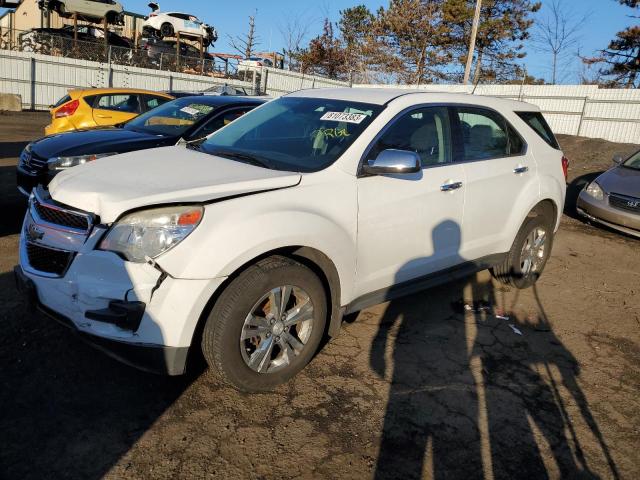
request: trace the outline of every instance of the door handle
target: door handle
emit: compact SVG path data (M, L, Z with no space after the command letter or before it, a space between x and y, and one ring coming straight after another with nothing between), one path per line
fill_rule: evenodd
M528 172L529 168L528 166L518 166L512 171L516 174L522 174Z
M456 190L461 188L463 184L462 182L452 182L454 183L449 183L441 185L440 189L441 191L446 192Z
M95 115L99 118L105 119L109 119L113 117L111 116L100 114Z

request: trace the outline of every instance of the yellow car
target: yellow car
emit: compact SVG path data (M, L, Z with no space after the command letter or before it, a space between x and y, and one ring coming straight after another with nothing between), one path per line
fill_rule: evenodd
M173 100L172 96L162 93L143 90L108 88L104 89L95 89L71 90L50 109L52 120L51 124L45 127L46 135L81 129L87 129L105 126L112 126L129 120L168 101Z

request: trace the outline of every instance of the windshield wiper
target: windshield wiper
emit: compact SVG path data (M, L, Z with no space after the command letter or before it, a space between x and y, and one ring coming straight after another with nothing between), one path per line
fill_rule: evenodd
M231 151L225 150L206 151L210 154L229 158L252 164L253 165L265 168L271 168L268 163L254 156L249 154Z

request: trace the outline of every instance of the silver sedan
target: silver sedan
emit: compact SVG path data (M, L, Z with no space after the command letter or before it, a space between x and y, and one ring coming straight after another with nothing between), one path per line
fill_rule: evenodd
M586 186L579 195L577 203L577 212L592 221L640 238L640 150L627 159L620 156L614 157L615 166L598 177Z

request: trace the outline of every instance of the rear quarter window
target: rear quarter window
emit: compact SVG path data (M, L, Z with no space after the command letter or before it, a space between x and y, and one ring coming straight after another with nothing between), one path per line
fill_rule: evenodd
M531 128L550 146L555 149L560 150L560 147L551 129L541 112L514 112Z

